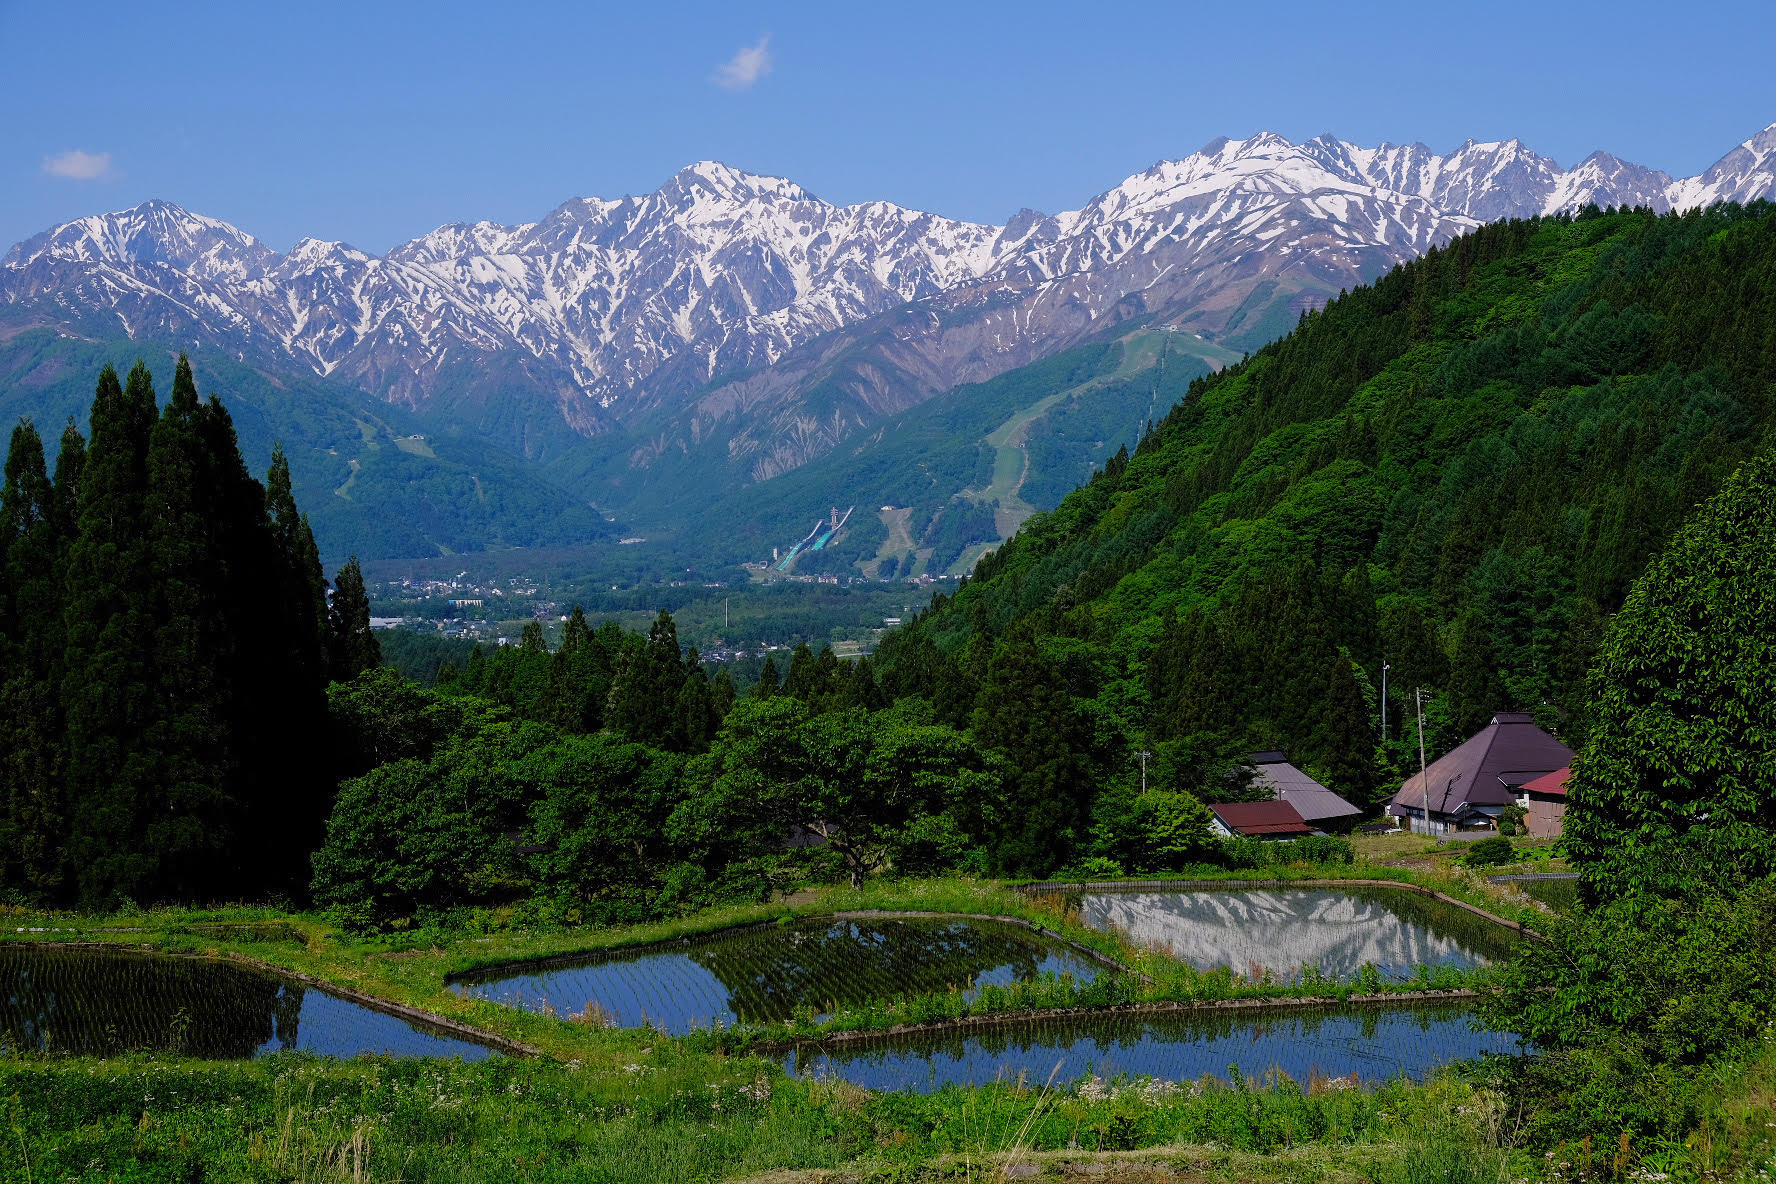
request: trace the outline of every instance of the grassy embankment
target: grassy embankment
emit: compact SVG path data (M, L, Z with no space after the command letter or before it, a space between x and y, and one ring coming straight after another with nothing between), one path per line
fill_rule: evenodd
M689 1180L842 1169L848 1178L992 1177L1011 1160L1048 1171L1095 1160L1110 1173L1147 1173L1153 1164L1183 1167L1203 1179L1409 1179L1408 1158L1427 1154L1421 1132L1454 1122L1466 1153L1487 1146L1487 1134L1467 1118L1491 1103L1462 1081L1347 1091L1331 1083L1205 1084L1193 1089L1017 1083L919 1096L865 1094L848 1086L788 1080L766 1060L725 1055L705 1040L670 1040L644 1030L615 1030L503 1008L447 990L445 975L514 959L639 944L785 916L868 909L997 914L1022 918L1141 968L1159 967L1155 988L1203 981L1165 970L1163 954L1136 950L1001 886L951 880L820 892L793 903L717 909L669 923L601 932L424 931L374 938L340 935L320 918L261 909L159 910L92 918L14 914L4 939L111 941L172 952L239 954L470 1023L541 1048L545 1057L464 1065L454 1062L326 1062L288 1054L249 1064L217 1064L146 1055L106 1061L28 1058L0 1065L10 1172L29 1179ZM224 933L201 926L287 924L289 939L268 932ZM1375 877L1374 867L1281 870L1302 873Z
M245 957L493 1032L559 1058L627 1063L653 1036L645 1031L606 1032L504 1007L449 989L451 976L513 962L653 944L753 924L843 912L898 911L1006 917L1037 926L1126 967L1132 974L1104 973L1087 983L1061 977L986 989L970 1000L959 991L894 998L841 1011L817 1023L810 1013L789 1024L752 1026L720 1033L718 1046L732 1053L765 1042L1032 1010L1103 1007L1147 1003L1214 1003L1307 997L1342 1000L1354 995L1460 989L1484 985L1487 972L1427 968L1416 981L1389 983L1370 975L1331 980L1310 969L1290 978L1195 970L1161 951L1136 947L1120 936L1085 927L1061 895L1035 898L994 882L942 879L827 888L781 902L720 907L656 924L604 929L509 930L498 911L475 915L469 928L417 930L373 937L341 933L320 917L262 909L156 910L87 918L21 915L0 939L109 941L170 953ZM1514 906L1473 873L1441 869L1429 872L1355 864L1295 866L1192 876L1236 880L1372 879L1431 889L1533 925L1534 905ZM294 940L264 940L273 934L209 928L219 923L281 926Z

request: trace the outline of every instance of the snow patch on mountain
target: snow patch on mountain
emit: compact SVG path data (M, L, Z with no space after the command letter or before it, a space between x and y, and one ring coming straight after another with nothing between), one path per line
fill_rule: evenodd
M229 224L160 201L62 224L13 247L0 262L0 303L37 307L46 316L111 315L132 337L157 334L298 360L320 374L342 375L392 400L421 405L436 393L447 365L512 353L557 394L569 423L595 422L567 404L587 399L620 415L673 403L725 374L769 368L832 333L912 302L989 318L974 359L928 365L930 384L964 380L1071 340L1105 319L1158 310L1204 316L1193 330L1212 334L1236 318L1241 295L1268 281L1334 291L1494 218L1531 216L1593 204L1677 209L1776 193L1776 124L1734 149L1701 176L1677 180L1599 151L1570 170L1514 141L1467 143L1443 155L1421 144L1363 147L1325 135L1298 145L1274 133L1214 141L1195 154L1138 172L1076 210L1051 215L1024 209L1000 226L968 223L879 201L835 207L794 182L700 160L648 195L570 200L534 223L448 223L379 257L336 242L304 239L283 255ZM943 317L895 347L908 357L944 338Z

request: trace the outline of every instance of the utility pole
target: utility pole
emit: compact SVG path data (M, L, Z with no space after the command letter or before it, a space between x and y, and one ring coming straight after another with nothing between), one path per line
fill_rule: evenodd
M1415 688L1415 703L1417 715L1421 764L1421 780L1424 790L1424 813L1427 835L1432 834L1430 799L1430 787L1426 770L1423 706L1424 688Z
M1388 674L1392 666L1384 660L1382 675L1381 698L1381 738L1385 744L1387 737L1387 708Z
M1143 795L1147 790L1147 762L1151 755L1150 751L1143 749L1138 754L1141 760L1141 787Z

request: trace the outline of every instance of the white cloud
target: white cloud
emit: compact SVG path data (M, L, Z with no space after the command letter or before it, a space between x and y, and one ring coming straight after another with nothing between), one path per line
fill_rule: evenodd
M71 150L43 159L42 166L44 172L55 177L78 180L93 180L107 178L111 174L112 156L108 153L90 153L79 150Z
M769 35L761 37L756 45L741 48L731 60L719 65L712 80L726 89L739 91L748 89L772 69L772 61L768 46Z

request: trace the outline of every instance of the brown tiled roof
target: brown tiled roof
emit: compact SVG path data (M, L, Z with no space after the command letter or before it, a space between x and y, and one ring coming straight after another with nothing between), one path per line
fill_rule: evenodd
M1567 792L1567 784L1570 779L1572 770L1570 765L1527 782L1520 787L1523 792L1565 796Z
M1532 716L1522 713L1500 713L1480 732L1429 766L1422 777L1416 774L1407 780L1392 798L1390 805L1424 808L1426 780L1429 784L1431 811L1448 815L1460 813L1464 806L1506 805L1514 801L1518 786L1570 765L1574 751L1532 722Z
M1293 806L1285 801L1260 801L1256 802L1209 804L1209 808L1227 828L1237 834L1250 836L1272 834L1311 834L1312 829Z

